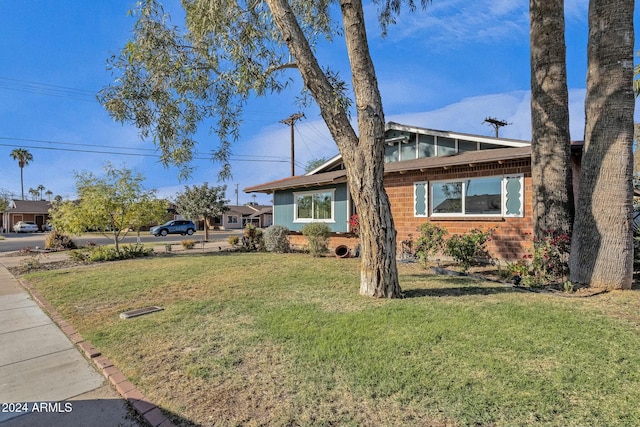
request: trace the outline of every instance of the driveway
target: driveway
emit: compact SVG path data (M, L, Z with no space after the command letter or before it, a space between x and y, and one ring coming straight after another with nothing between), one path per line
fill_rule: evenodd
M27 248L44 248L44 242L46 237L46 233L6 233L0 235L5 239L0 241L0 252L10 252L17 251ZM204 231L199 231L192 236L172 235L168 235L164 237L155 237L146 232L140 233L140 239L143 244L178 243L184 239L204 240ZM101 234L85 234L81 236L71 236L78 246L85 246L89 241L99 245L107 245L113 243L113 240L107 238ZM209 242L226 242L230 235L242 235L242 230L227 230L223 231L210 231L209 236ZM135 244L137 240L136 233L129 233L121 243L126 244Z

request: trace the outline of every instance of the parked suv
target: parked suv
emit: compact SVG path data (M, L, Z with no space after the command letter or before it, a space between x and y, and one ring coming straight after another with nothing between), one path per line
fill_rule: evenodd
M186 235L184 234L192 235L196 230L196 225L192 221L188 220L173 220L164 224L150 228L150 233L155 236L165 236L168 234L177 234Z

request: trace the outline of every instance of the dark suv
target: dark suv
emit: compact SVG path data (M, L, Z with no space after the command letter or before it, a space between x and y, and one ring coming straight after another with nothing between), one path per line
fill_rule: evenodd
M167 234L171 234L192 235L196 230L196 225L192 221L188 220L173 220L164 224L150 228L150 233L155 236L166 236Z

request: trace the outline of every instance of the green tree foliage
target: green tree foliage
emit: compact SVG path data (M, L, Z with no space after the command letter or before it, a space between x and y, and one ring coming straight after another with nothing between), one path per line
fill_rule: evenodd
M325 157L322 157L308 161L306 165L305 166L305 173L308 173L312 171L327 162L329 159Z
M11 193L8 191L0 189L0 212L1 212L5 211L8 207L11 200Z
M11 151L10 155L13 159L17 161L20 168L21 182L21 195L23 201L24 199L24 191L23 172L23 168L27 165L33 160L33 156L28 150L21 148L16 148Z
M168 202L155 200L155 190L147 190L142 186L143 178L142 174L134 174L129 168L117 169L108 163L105 167L105 177L96 177L92 172L75 173L76 187L78 197L77 201L63 201L55 204L50 213L53 226L59 231L78 235L88 230L93 230L101 232L107 237L113 239L116 252L120 252L119 242L125 237L131 227L138 227L144 222L162 221L165 215ZM160 209L161 204L165 209Z
M224 199L226 190L226 186L218 186L210 187L207 182L200 186L195 185L191 187L185 185L185 190L176 196L177 211L183 216L190 219L195 220L202 218L205 220L205 240L209 240L209 228L211 219L221 215L229 209L226 205L231 201Z
M360 0L350 1L267 0L263 2L249 2L242 0L194 0L182 2L186 13L186 32L172 23L159 3L153 0L140 1L132 39L119 54L111 58L109 65L116 75L116 82L101 91L100 101L117 121L136 123L143 136L151 136L160 148L163 163L179 165L182 175L188 175L196 143L194 136L200 122L207 121L220 142L212 157L222 163L221 177L229 177L230 144L238 138L242 110L250 96L280 92L287 83L286 69L295 68L300 72L305 88L318 104L322 115L343 157L349 187L361 219L361 294L380 297L400 297L401 291L397 276L395 231L387 195L383 187L384 149L381 139L384 133L384 112L366 36L364 8ZM314 52L320 40L332 40L344 36L351 68L352 92L336 72L320 64ZM376 0L379 21L384 31L406 5L412 12L416 7L415 0ZM353 128L349 108L356 104L358 130ZM342 27L331 18L339 14L342 19ZM429 0L420 0L423 8Z

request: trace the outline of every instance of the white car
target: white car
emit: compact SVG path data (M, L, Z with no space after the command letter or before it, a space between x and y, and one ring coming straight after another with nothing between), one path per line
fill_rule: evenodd
M18 221L13 227L14 232L20 233L27 232L36 232L40 231L38 226L35 222L31 221Z

